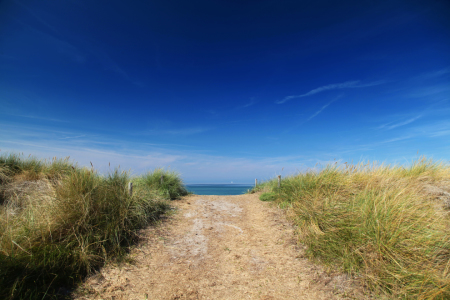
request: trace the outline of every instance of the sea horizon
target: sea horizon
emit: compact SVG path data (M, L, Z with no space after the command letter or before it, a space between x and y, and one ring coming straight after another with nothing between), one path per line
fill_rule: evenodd
M246 193L249 189L253 188L254 184L244 184L230 183L212 184L198 183L196 184L187 184L185 185L188 191L197 195L238 195Z

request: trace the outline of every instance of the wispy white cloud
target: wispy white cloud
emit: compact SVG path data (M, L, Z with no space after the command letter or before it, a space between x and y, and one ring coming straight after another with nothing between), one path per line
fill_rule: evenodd
M58 53L68 57L72 60L78 63L85 63L86 59L85 55L76 47L64 39L56 36L52 32L52 34L45 32L27 24L21 21L18 21L22 26L31 31L31 35L39 37L39 41L43 43L47 43L49 49L55 49Z
M412 90L407 96L415 98L420 98L425 97L429 98L437 96L443 97L441 96L447 97L450 90L450 87L447 82L446 84L439 84L422 87L415 89Z
M346 82L337 84L331 84L314 89L304 94L298 95L294 95L288 96L281 100L276 102L277 104L281 104L296 98L300 98L309 96L325 91L329 90L338 89L349 88L354 87L361 81L350 81Z
M132 79L125 70L121 68L118 64L106 56L103 61L105 68L105 70L109 70L117 74L127 81L137 86L143 87L143 83L139 81Z
M155 129L147 130L139 133L137 134L146 135L190 135L202 133L207 131L212 130L212 128L202 127L191 127L189 128L168 129Z
M401 141L406 140L411 138L414 137L413 135L409 134L406 135L397 137L381 141L377 143L372 144L373 146L377 146L386 144Z
M40 120L56 122L62 122L66 123L69 121L57 119L53 118L41 117L29 115L10 114L4 114L6 115L23 118L35 119Z
M258 151L248 154L229 154L225 155L211 150L182 147L180 145L143 143L134 138L101 135L95 136L78 131L59 133L48 130L39 130L39 128L11 127L0 125L0 154L6 151L22 152L26 155L32 154L42 158L69 156L81 166L90 166L90 160L101 173L106 173L110 170L108 164L114 167L119 165L125 170L131 169L134 174L139 174L158 167L170 167L180 172L183 179L189 183L237 182L246 183L252 182L254 178L263 179L269 179L279 174L288 175L313 167L315 163L328 157L335 158L353 158L362 154L369 155L373 151L385 148L397 149L402 145L401 149L407 149L403 143L410 145L420 145L422 137L439 139L450 134L450 122L441 122L412 128L408 125L408 130L401 135L390 135L390 131L370 138L362 139L357 143L352 139L350 143L340 143L341 149L331 142L301 155L286 154L278 156L264 156ZM327 155L328 149L336 149Z
M411 129L412 130L413 130L416 135L421 135L427 137L431 137L431 138L449 135L450 133L450 122L448 121L440 121L422 125L423 126L417 126Z
M83 41L86 45L87 51L97 59L103 66L104 70L114 72L125 80L137 86L143 87L143 83L129 75L129 73L122 68L115 60L114 61L104 48L104 47L97 46L95 42L90 43L87 41Z
M305 123L309 121L318 115L331 104L341 98L343 97L341 96L339 96L337 97L323 106L317 111L306 120Z
M10 137L15 137L13 136L22 137L34 137L39 138L42 136L40 135L61 137L81 134L82 133L72 131L66 128L64 129L54 129L53 127L45 126L34 124L26 124L28 125L18 123L4 122L0 122L0 134L3 133Z
M76 139L87 136L85 135L79 135L75 136L69 136L61 138L59 139Z
M282 104L293 99L305 97L317 94L318 93L330 90L340 89L353 88L360 88L374 86L378 85L383 84L386 82L384 81L376 81L368 83L360 83L362 82L358 80L356 81L348 81L343 83L331 84L319 87L308 92L304 94L298 95L293 95L287 96L281 100L274 102L277 104Z
M442 69L425 73L422 74L415 78L416 79L420 79L420 80L436 78L446 75L450 73L450 67L449 67Z
M124 168L142 172L149 169L166 166L183 159L183 155L170 153L169 151L139 150L128 148L120 150L108 150L92 147L80 147L72 142L66 143L59 143L56 141L47 141L43 142L39 141L32 142L8 140L4 140L1 147L2 153L9 152L23 152L27 154L31 154L43 158L47 158L55 156L60 157L65 157L69 156L82 166L89 166L92 160L95 167L102 172L107 172L110 161L113 166L121 166Z
M257 101L253 99L251 99L251 101L243 105L236 107L236 109L240 109L247 108L251 106L252 106L258 102L259 101Z
M18 20L19 23L32 32L33 36L39 36L40 42L47 43L49 49L54 49L60 54L67 56L74 61L78 63L86 63L87 57L94 58L102 65L105 71L111 71L131 83L138 86L143 86L143 83L133 78L115 61L110 56L106 51L92 43L85 40L77 40L76 46L70 42L67 41L65 37L53 30L54 32L49 33L49 31L45 32L33 26Z
M397 123L391 122L384 124L378 127L378 129L382 129L389 130L406 125L411 123L417 120L423 116L421 115L419 115L412 118Z
M80 165L89 167L91 160L96 169L105 174L110 170L109 163L114 167L119 165L125 170L131 169L134 174L139 174L158 167L170 167L179 172L184 180L191 183L234 182L248 183L257 178L266 180L280 173L285 166L283 174L291 174L299 171L304 165L304 156L295 155L289 155L273 157L261 156L257 153L250 156L213 154L211 150L179 145L150 143L141 142L134 138L100 135L94 135L77 131L56 132L37 126L35 128L18 125L0 125L0 153L11 152L22 152L26 155L31 154L41 158L64 157L68 156ZM171 130L177 134L181 131Z
M450 129L445 129L447 130L443 129L445 130L440 130L436 131L431 134L431 137L436 137L450 135Z
M13 1L23 8L31 15L40 23L52 31L57 33L58 31L55 27L51 25L32 10L30 8L19 1Z
M338 156L347 154L351 153L355 153L362 152L362 153L374 150L374 149L378 149L382 146L410 139L416 136L413 134L408 133L404 135L373 142L364 144L355 144L343 147L337 150L333 153L328 155L333 155Z
M181 173L182 178L187 182L195 183L224 182L233 182L249 183L255 178L268 179L280 173L285 166L283 175L297 172L303 165L303 157L299 156L260 157L250 158L205 154L195 150L178 150L171 148L152 147L142 143L123 140L119 143L112 141L111 145L98 145L89 142L89 138L82 142L70 139L62 140L55 139L52 135L42 133L37 139L30 141L25 137L29 135L25 132L20 136L7 134L3 137L0 133L0 153L11 152L22 152L26 155L31 154L41 158L58 157L69 157L82 166L90 166L91 160L96 169L105 174L110 170L109 163L113 166L120 166L124 169L130 169L135 175L159 167L170 167ZM103 138L106 143L109 142Z
M26 28L34 32L34 35L40 35L42 41L50 45L50 49L54 49L61 54L67 56L77 63L85 63L87 59L87 56L92 56L97 59L106 71L111 71L134 85L142 87L143 83L133 78L115 61L105 51L98 47L90 45L85 41L78 41L77 47L67 41L63 38L57 37L59 35L55 33L51 34L40 30L25 23L18 21ZM83 51L79 50L83 48Z
M380 80L371 82L368 83L358 84L353 87L354 88L360 88L376 86L384 84L388 82L389 81L383 80Z

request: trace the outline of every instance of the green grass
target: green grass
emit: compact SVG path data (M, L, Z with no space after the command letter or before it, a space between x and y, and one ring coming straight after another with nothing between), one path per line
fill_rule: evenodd
M154 171L145 174L137 178L136 182L137 186L145 186L155 190L159 191L162 197L169 199L175 199L185 195L188 193L180 178L179 174L173 171L167 171L163 169L155 169Z
M57 298L59 288L67 289L79 284L84 277L109 260L124 257L128 247L138 240L137 230L146 226L157 220L169 207L167 200L176 198L186 193L182 182L177 174L159 169L136 178L131 178L127 172L115 171L106 176L101 176L94 169L82 168L70 163L68 159L45 161L13 154L0 156L0 216L0 299L30 299ZM129 180L134 183L133 195L128 194L127 186ZM152 178L161 178L161 174L165 180L162 185Z
M450 166L423 158L416 161L409 167L362 164L354 165L330 165L318 172L311 171L306 173L284 178L279 190L274 179L261 185L258 190L273 193L277 204L288 211L298 228L299 241L307 245L307 255L316 261L336 269L357 275L364 280L365 284L377 294L394 298L415 299L450 299L450 223L448 201L443 195L450 190Z
M274 201L276 200L278 195L276 194L278 193L270 192L265 192L267 193L262 193L259 198L262 201Z

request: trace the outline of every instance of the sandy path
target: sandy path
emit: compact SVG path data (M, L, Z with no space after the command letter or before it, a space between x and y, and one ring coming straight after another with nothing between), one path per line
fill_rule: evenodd
M302 256L303 251L296 243L293 226L286 222L282 211L259 200L257 195L240 195L238 196L190 196L178 201L171 202L179 209L177 214L158 228L149 228L142 233L145 241L130 253L135 263L118 266L109 266L102 269L100 273L88 279L77 299L316 299L338 299L347 296L361 298L362 294L342 275L330 276Z

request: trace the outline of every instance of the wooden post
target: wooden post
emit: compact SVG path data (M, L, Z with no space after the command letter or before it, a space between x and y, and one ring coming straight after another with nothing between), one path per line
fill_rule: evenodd
M257 185L257 179L255 179L255 188Z
M281 175L278 175L278 188L280 188L281 184Z
M161 180L161 186L163 183L163 179L164 175L161 175L160 182Z
M132 182L129 182L128 185L128 191L130 196L132 196L133 189L133 185Z

